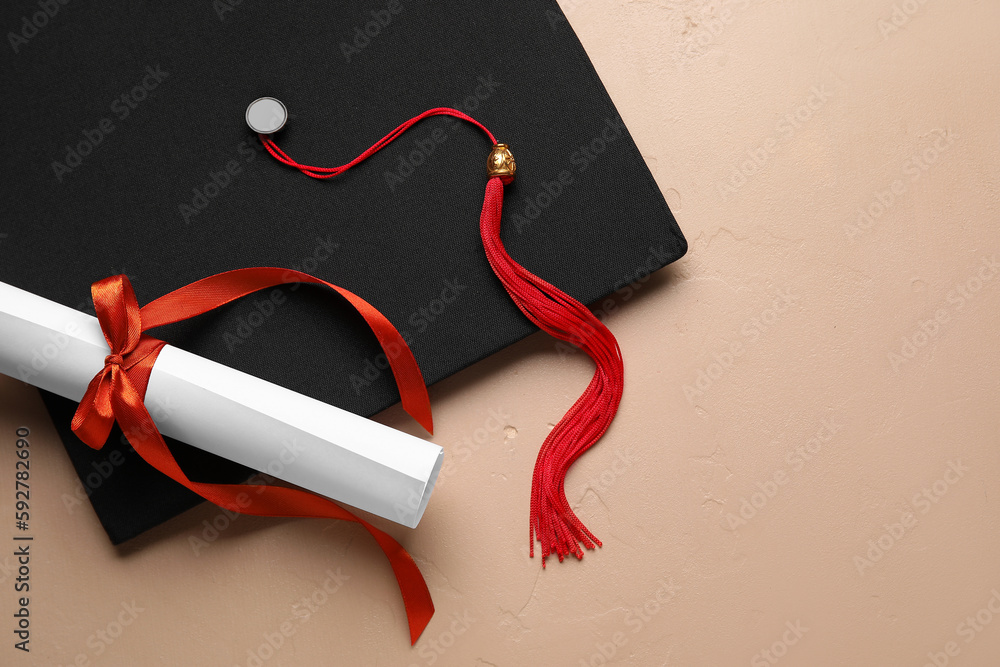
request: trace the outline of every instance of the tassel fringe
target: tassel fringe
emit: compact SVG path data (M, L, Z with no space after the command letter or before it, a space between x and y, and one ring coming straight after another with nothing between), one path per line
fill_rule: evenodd
M604 434L616 414L623 392L624 367L620 349L612 333L581 303L529 271L512 259L502 244L500 230L504 185L498 176L488 182L481 219L481 235L490 265L517 306L535 325L555 338L573 344L587 353L596 363L595 375L585 391L549 434L539 452L533 473L529 536L533 558L535 539L540 542L543 567L548 556L556 554L561 562L568 553L583 558L583 547L591 550L602 543L581 521L570 506L565 493L565 478L570 466Z

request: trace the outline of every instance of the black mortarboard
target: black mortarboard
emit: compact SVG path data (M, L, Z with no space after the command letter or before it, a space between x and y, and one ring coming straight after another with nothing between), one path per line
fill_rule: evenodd
M91 4L13 0L0 8L0 24L10 27L4 72L7 139L3 159L7 207L0 229L0 280L71 306L89 308L90 283L114 273L128 274L142 304L207 275L239 267L280 266L303 270L352 290L380 309L407 338L429 384L437 381L528 335L535 329L510 300L486 261L478 231L489 145L475 128L443 116L425 120L360 167L327 182L310 179L269 159L243 119L250 101L271 94L286 103L291 119L279 136L281 147L306 164L335 165L348 161L401 122L431 107L451 106L473 115L514 149L518 178L507 190L502 233L509 252L523 265L586 304L682 256L687 245L644 162L581 45L555 2L380 0L373 2L244 3L237 0L137 5ZM259 295L153 334L180 347L367 417L398 401L398 394L361 319L319 289L287 287L280 304ZM48 394L45 400L99 517L114 543L122 542L200 502L200 498L159 475L123 445L117 432L99 453L83 445L69 430L74 404ZM180 443L169 444L194 479L236 481L251 472Z

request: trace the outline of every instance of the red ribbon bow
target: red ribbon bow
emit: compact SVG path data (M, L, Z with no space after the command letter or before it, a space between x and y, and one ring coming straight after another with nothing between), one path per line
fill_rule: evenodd
M191 481L181 470L144 405L146 387L158 353L166 343L146 335L144 331L199 315L250 293L276 285L302 282L323 285L341 294L364 318L385 350L398 385L404 408L429 431L433 430L428 393L414 356L399 333L379 311L355 294L305 273L277 268L261 267L236 270L211 276L170 293L140 308L128 278L122 275L106 278L91 285L96 314L110 349L102 370L92 379L73 418L72 429L90 448L102 449L116 420L137 453L151 466L202 497L230 511L260 516L332 518L360 523L380 545L396 576L408 617L411 643L415 643L435 611L426 583L411 556L392 537L328 499L302 490L284 487L241 484L214 484Z

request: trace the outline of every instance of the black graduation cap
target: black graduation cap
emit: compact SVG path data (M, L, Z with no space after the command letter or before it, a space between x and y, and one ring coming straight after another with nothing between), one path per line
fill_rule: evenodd
M501 235L511 255L530 270L587 304L684 255L686 241L587 56L555 2L380 0L374 2L166 3L128 6L11 0L0 7L0 25L11 26L3 71L7 133L2 157L7 210L0 225L0 280L76 308L90 309L90 283L118 272L129 275L141 304L212 273L254 265L296 268L350 289L380 309L404 335L430 384L529 335L535 329L511 301L487 263L478 231L489 145L477 129L449 117L427 118L364 164L330 181L315 181L272 160L243 120L248 103L272 95L286 104L291 119L278 136L281 147L304 164L335 165L350 160L399 123L432 107L450 106L474 116L513 148L519 177L507 190ZM157 330L157 337L201 355L367 417L399 401L376 342L360 318L316 288L292 286L245 299L194 320ZM72 402L47 394L45 400L97 514L113 542L121 543L202 501L144 464L116 432L98 453L71 434ZM238 481L253 472L172 440L170 446L190 477L205 481Z

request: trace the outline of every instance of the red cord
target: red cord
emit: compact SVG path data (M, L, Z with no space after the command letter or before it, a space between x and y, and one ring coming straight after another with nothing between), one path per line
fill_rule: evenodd
M591 550L602 543L582 523L570 506L565 493L565 477L571 465L605 433L616 413L623 393L624 369L620 349L612 333L582 303L530 272L511 258L502 244L500 230L504 188L501 178L493 176L487 185L480 225L486 256L492 268L517 306L534 324L554 337L583 349L596 363L595 375L585 391L545 439L537 457L533 476L529 534L533 558L535 538L541 543L543 566L548 555L556 554L561 562L568 553L583 558L581 545ZM436 115L450 115L478 126L496 144L494 136L479 122L456 109L434 108L406 121L352 161L339 167L327 168L302 165L285 154L268 135L260 135L263 145L277 160L313 178L326 179L342 173L376 153L421 119Z
M485 126L463 112L449 108L434 108L410 119L399 126L357 157L346 164L336 167L316 167L300 164L292 159L280 149L268 135L259 135L261 142L271 155L283 164L296 168L308 176L319 179L327 179L338 175L360 163L383 148L416 123L428 117L439 115L449 115L471 123L479 128L488 136L492 143L496 143L495 137Z

